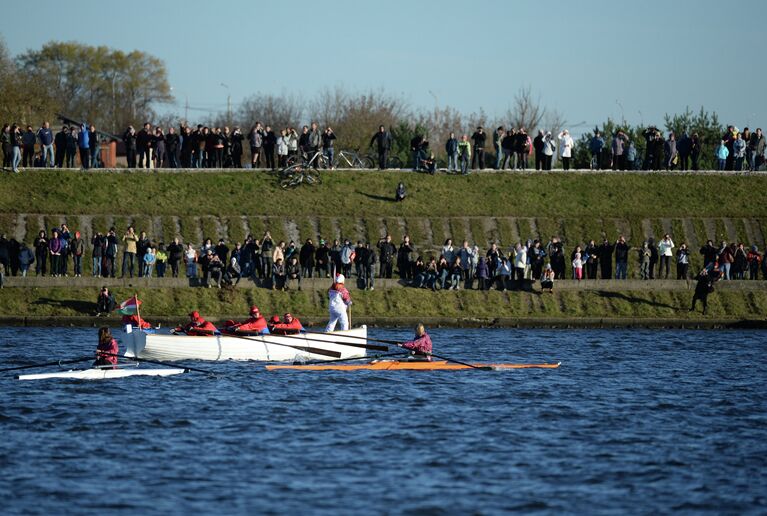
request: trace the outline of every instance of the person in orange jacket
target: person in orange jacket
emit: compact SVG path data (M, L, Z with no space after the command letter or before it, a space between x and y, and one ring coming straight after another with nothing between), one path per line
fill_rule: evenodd
M151 329L152 325L148 322L141 318L136 314L132 315L125 315L122 317L121 324L124 326L130 325L134 328L147 329Z
M291 335L301 333L304 329L300 321L289 313L286 313L283 317L282 322L278 322L274 324L271 330L273 334Z
M184 333L191 336L214 336L218 331L213 324L203 319L197 311L194 311L189 314L190 322L183 327L177 327L174 331L177 333Z
M227 326L226 332L250 335L262 335L270 333L266 320L260 313L259 308L255 305L250 307L249 318L245 321L239 324L235 323Z

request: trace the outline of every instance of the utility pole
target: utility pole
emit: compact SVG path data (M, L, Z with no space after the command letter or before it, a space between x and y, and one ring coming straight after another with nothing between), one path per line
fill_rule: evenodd
M231 124L231 97L229 87L228 85L224 83L219 83L222 87L226 88L227 92L227 124Z
M188 112L189 108L188 95L185 95L185 114L184 118L186 123L188 124Z

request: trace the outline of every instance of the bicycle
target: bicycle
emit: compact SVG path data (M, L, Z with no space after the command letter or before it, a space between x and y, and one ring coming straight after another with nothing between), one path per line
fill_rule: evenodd
M319 169L330 169L330 164L328 158L320 151L315 151L310 159L308 152L301 152L287 158L286 163L288 168L294 165L299 164L312 168Z
M303 183L311 185L317 185L321 183L320 172L318 166L326 169L330 167L327 158L319 151L314 153L310 159L307 159L308 154L303 152L295 156L291 156L287 162L288 166L282 169L278 172L278 182L281 188L286 189L291 189L296 187Z
M363 169L373 169L376 165L376 161L370 156L361 156L359 151L341 150L336 157L336 160L340 168Z
M318 170L314 168L307 170L299 163L281 171L281 178L279 184L282 189L293 189L304 183L312 186L321 184L321 177Z
M403 163L401 159L397 156L393 156L388 159L387 166L388 169L400 169L403 167Z

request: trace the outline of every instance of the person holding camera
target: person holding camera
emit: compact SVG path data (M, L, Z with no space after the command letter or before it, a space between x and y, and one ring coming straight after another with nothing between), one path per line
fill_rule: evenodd
M474 169L477 162L480 169L484 169L484 153L487 134L484 131L482 126L478 126L476 130L471 137L474 149L474 156L471 163L471 168Z
M106 286L103 286L97 298L96 305L96 315L99 316L103 314L107 315L113 311L116 307L116 303L113 295L111 294Z
M336 137L331 127L327 127L323 133L321 138L323 155L327 158L328 162L328 169L334 169L334 141Z

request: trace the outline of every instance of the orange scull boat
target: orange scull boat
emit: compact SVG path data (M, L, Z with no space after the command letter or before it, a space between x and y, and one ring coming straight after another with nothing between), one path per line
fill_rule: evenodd
M343 364L269 365L265 366L268 371L287 370L328 371L386 370L468 370L473 368L470 366L446 361L410 361L388 360L380 360L359 364ZM555 363L527 364L504 363L492 364L477 363L471 366L485 368L488 367L496 370L513 369L554 369L559 367L561 362Z

